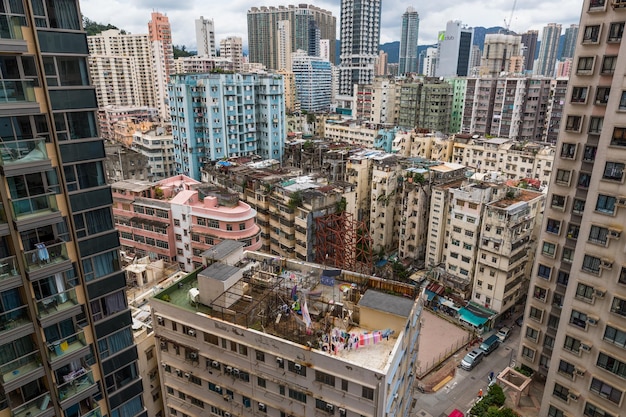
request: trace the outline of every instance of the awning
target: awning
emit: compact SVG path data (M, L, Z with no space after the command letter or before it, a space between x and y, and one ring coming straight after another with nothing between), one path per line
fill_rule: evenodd
M436 294L433 292L427 289L426 288L425 292L427 296L427 301L432 301Z
M478 316L474 314L469 310L464 307L459 309L460 319L463 320L476 327L480 327L487 322L488 318Z

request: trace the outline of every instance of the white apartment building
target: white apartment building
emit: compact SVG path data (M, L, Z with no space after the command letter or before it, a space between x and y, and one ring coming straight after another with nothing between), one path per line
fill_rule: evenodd
M229 36L220 40L220 57L229 60L232 64L232 70L236 72L241 72L243 68L243 47L242 38L237 36Z
M202 15L200 18L195 20L195 31L197 50L198 56L211 57L216 57L215 25L213 19L205 19Z
M266 415L271 417L317 415L346 417L371 416L407 416L411 408L423 297L416 294L412 286L364 276L357 278L347 271L327 270L322 266L256 252L223 251L213 248L204 255L208 266L165 288L150 300L158 345L156 353L160 366L163 401L168 414L184 414L192 417L216 414L224 417ZM379 292L372 288L383 283L393 286L394 291L407 297Z
M165 127L157 126L152 129L145 131L139 130L134 133L131 148L147 157L151 168L150 173L152 181L157 181L174 176L175 174L174 147L172 134L167 132Z
M397 207L397 201L401 199L397 191L398 189L399 179L402 175L402 168L397 156L390 154L383 154L373 158L370 195L371 203L369 232L370 231L374 253L382 252L389 253L395 250L398 245L397 222L396 216L400 216Z
M197 56L192 56L188 57L179 57L174 60L175 74L198 73L210 72L216 69L221 69L225 71L233 71L235 67L233 62L229 58L219 57Z
M112 29L104 31L100 34L87 37L89 50L89 64L91 77L99 99L98 106L103 107L108 105L121 106L145 106L155 108L162 108L166 104L161 102L157 94L157 79L166 79L165 75L157 78L156 73L159 67L164 72L165 65L156 67L154 47L147 34L121 34L119 30Z
M353 122L334 122L330 120L326 120L324 127L324 136L327 140L336 141L343 141L369 148L373 148L374 140L378 133L377 129L370 128Z

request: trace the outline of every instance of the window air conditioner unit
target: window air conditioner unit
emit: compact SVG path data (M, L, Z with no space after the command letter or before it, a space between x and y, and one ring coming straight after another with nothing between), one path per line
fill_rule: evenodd
M231 413L229 412L224 412L223 416L226 417L231 417Z
M283 358L279 357L278 358L277 356L276 361L279 367L283 367L284 366L284 362Z
M223 395L223 397L224 401L228 402L231 399L229 395Z
M195 330L194 329L190 329L187 331L188 335L193 336L197 335L196 334Z
M163 350L167 349L167 342L165 341L161 341L160 344L160 348Z
M615 204L618 206L622 207L626 207L626 196L619 196L615 198L617 199L616 200Z
M594 295L599 298L603 298L605 296L606 292L606 290L602 288L597 288L595 289L594 290Z
M574 391L570 391L568 395L568 397L570 400L577 401L579 397L579 393L578 393Z
M259 403L258 405L258 409L263 412L266 412L267 408L265 404L263 403Z
M621 230L612 228L609 228L609 237L614 238L619 238L621 234Z
M234 369L230 366L228 366L225 368L225 372L228 374L231 374L233 370Z
M300 372L302 369L302 365L296 363L295 365L294 363L294 368L296 372Z
M597 325L599 321L599 317L595 316L588 316L587 318L587 322L588 324L593 326Z
M613 265L613 260L606 258L602 258L601 261L601 267L607 269L611 269Z
M240 370L236 368L235 367L232 371L232 374L236 377L238 377L240 373Z
M199 359L198 358L198 353L194 352L191 352L189 355L190 359L195 360Z
M580 349L586 352L589 352L591 350L592 346L591 344L585 343L581 343L580 345Z
M346 417L346 415L347 413L345 408L339 408L339 415L342 417Z
M326 404L326 410L330 413L334 413L334 405L330 404Z
M220 367L220 365L218 361L212 361L211 363L211 367L216 368L214 369L219 369Z
M182 375L182 371L179 369L175 369L175 372L177 376L181 377Z
M164 318L160 316L157 316L157 321L159 325L163 325L164 323Z
M584 369L575 368L574 372L575 372L576 375L580 376L584 376L586 372L586 370Z
M184 372L184 377L188 379L191 377L191 373L186 372L185 374Z
M215 391L219 393L222 391L221 386L216 385L215 387Z

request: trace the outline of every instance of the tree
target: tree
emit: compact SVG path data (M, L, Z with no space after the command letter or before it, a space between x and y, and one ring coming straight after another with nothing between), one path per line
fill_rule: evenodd
M197 55L187 50L185 45L173 45L173 49L174 57L175 59L181 57L187 57Z
M111 24L105 24L90 20L88 17L83 16L83 25L88 37L99 34L106 30L114 29L119 30L119 28ZM120 34L127 34L126 30L120 30Z
M301 205L303 201L303 199L301 191L296 191L291 193L289 202L288 203L288 207L293 210Z

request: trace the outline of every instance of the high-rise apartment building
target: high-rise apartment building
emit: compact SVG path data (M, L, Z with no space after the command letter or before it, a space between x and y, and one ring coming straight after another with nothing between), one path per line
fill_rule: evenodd
M624 319L626 314L626 258L623 233L626 220L626 188L623 184L626 150L626 95L623 82L626 71L626 43L622 41L626 4L623 0L604 1L584 0L580 25L583 35L578 38L557 149L553 178L550 185L534 270L532 274L517 363L531 368L545 378L545 388L539 416L616 416L624 413L624 379L626 375L626 360Z
M125 296L126 276L120 268L118 234L113 225L110 188L106 184L104 164L105 150L97 129L97 98L87 72L88 48L78 1L51 1L42 2L2 2L2 17L15 24L7 26L0 41L2 85L0 107L2 147L0 196L3 207L0 225L0 402L0 414L19 417L86 416L147 416L142 399L143 386L137 365L138 356L131 330L132 319Z
M375 72L375 65L378 54L380 39L381 9L381 0L341 0L340 32L341 42L339 94L351 96L354 84L368 84L372 82Z
M563 44L563 48L560 57L561 60L567 58L573 58L577 40L579 29L579 25L573 24L566 28L565 31Z
M319 57L309 55L303 51L298 51L292 54L292 71L294 75L297 97L300 103L301 109L311 113L330 112L331 98L331 85L332 75L330 62L326 61Z
M173 74L174 70L174 60L171 27L167 16L158 12L152 12L151 19L148 23L148 33L151 41L159 41L162 52L164 58L165 66L166 82L169 82L169 75Z
M205 19L202 15L200 18L195 20L195 30L197 49L197 54L200 56L205 56L212 57L216 56L215 28L213 19Z
M539 53L534 71L534 74L552 77L554 73L558 50L559 41L562 29L561 24L550 23L543 28L540 46Z
M469 73L474 31L473 29L463 25L461 21L448 21L445 32L440 32L438 38L438 57L435 75L440 77L461 76L467 76Z
M197 180L201 178L200 171L204 164L231 157L257 155L264 159L281 159L286 135L285 110L283 79L280 75L235 74L189 74L175 75L169 87L175 160L177 172L187 175Z
M380 50L376 64L376 69L375 74L378 78L378 76L383 76L387 75L388 55L387 53L382 50Z
M480 70L480 76L487 76L496 77L500 76L504 73L509 73L512 60L521 54L521 36L508 34L487 34L485 37Z
M292 59L291 57L292 51L291 40L291 24L287 19L277 22L276 38L277 40L277 67L278 71L291 72Z
M412 7L408 7L406 11L402 16L402 21L399 58L399 74L402 75L409 73L417 73L418 65L418 54L417 50L418 44L419 22L419 13Z
M243 65L243 47L242 38L237 36L229 36L220 40L220 57L227 59L229 59L232 63L233 70L236 72L241 72Z
M538 32L537 30L530 30L520 36L522 36L521 42L523 46L523 54L525 59L524 64L524 71L532 71L534 67L534 63L537 50Z
M277 29L279 21L289 21L292 53L298 50L309 51L310 25L310 20L314 20L319 30L319 40L330 39L330 57L334 60L335 52L336 26L336 18L328 11L309 4L300 4L296 6L292 5L275 7L253 7L247 12L249 56L249 62L263 64L269 69L278 69L278 48Z

